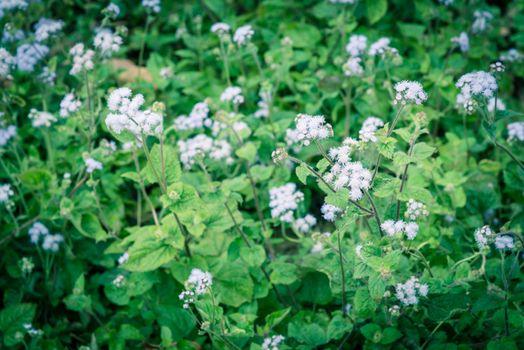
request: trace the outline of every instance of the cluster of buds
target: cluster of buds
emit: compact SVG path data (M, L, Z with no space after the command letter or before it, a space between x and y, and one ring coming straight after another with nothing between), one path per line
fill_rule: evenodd
M490 65L490 72L493 73L502 73L505 71L505 67L503 63L499 61L498 61L491 64Z
M272 153L272 159L275 164L280 164L286 161L289 155L286 149L284 148L276 148Z

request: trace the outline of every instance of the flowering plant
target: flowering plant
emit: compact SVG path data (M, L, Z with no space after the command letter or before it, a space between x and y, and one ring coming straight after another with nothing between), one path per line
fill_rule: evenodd
M0 2L0 84L0 291L0 348L27 349L370 349L435 349L460 348L517 349L524 341L522 251L524 247L524 121L522 93L524 51L523 0L496 6L486 1L434 0L414 1L375 0L167 1L154 0L102 2L12 0Z

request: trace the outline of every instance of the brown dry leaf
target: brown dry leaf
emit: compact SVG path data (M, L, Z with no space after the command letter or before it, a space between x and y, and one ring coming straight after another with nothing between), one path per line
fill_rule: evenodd
M126 59L111 59L110 62L111 66L116 69L123 70L119 76L118 75L118 80L123 83L133 82L139 79L142 79L148 82L152 82L152 77L150 72L144 67L138 67L135 63L130 60Z

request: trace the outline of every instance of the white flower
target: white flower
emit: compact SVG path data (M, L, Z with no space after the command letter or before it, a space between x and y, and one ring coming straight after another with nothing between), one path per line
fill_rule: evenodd
M57 119L51 114L47 112L39 111L33 108L30 111L28 118L32 120L32 126L36 128L43 127L50 127L52 123L56 121Z
M171 67L164 67L160 69L159 75L164 79L168 79L172 77L174 73Z
M38 329L34 327L31 323L24 323L23 326L25 330L30 337L39 337L43 335L45 333L40 329Z
M384 124L382 120L378 118L371 116L366 119L363 124L359 132L359 137L362 142L377 142L377 138L375 134L378 129L384 126Z
M426 101L428 97L422 86L419 82L413 81L402 81L395 84L394 88L396 92L394 103L395 104L401 103L400 104L404 105L413 103L419 105Z
M399 283L395 285L396 295L397 299L403 304L407 306L411 305L415 305L419 303L419 298L420 296L424 297L428 295L429 289L427 284L421 284L416 277L413 276L403 284Z
M66 118L71 114L76 112L80 109L81 105L80 101L76 99L74 93L69 93L64 96L64 97L60 103L60 111L59 113L61 118Z
M413 240L416 236L418 232L419 228L418 224L414 222L410 222L406 224L405 223L404 229L406 236L407 239L409 240Z
M242 104L244 101L244 96L242 96L242 91L240 87L234 86L228 86L223 92L220 97L221 102L231 102L236 105Z
M281 221L291 223L293 220L293 213L298 208L298 204L304 200L304 194L296 188L296 184L292 183L284 184L286 185L270 188L269 193L270 199L269 206L271 209L271 214L272 218L277 218Z
M353 57L362 55L364 53L367 46L367 37L364 35L360 35L356 34L350 36L348 44L346 46L346 50L349 55Z
M425 204L418 202L413 199L409 199L407 206L406 212L404 213L405 217L411 220L416 220L421 217L425 217L429 215L429 213L427 209Z
M266 89L262 88L259 93L260 98L261 98L259 102L257 103L258 109L254 114L255 118L266 118L269 116L270 112L270 106L272 102L272 94L271 90L266 88Z
M140 110L144 102L144 97L140 94L132 95L132 91L125 87L116 89L108 96L108 107L111 112L106 119L106 124L108 128L117 134L127 131L131 132L140 141L143 135L157 135L163 132L163 116L148 109L144 111Z
M492 74L482 71L478 71L476 72L468 73L460 77L456 84L457 87L460 88L462 97L466 103L471 100L475 97L482 97L489 98L493 97L498 88L497 83L495 78Z
M193 268L186 282L186 286L192 289L198 295L204 294L212 285L212 276L209 272L205 272L197 268Z
M342 209L339 208L333 205L325 203L326 204L323 204L321 208L321 212L323 216L324 219L331 222L335 221L336 217L341 213L342 213Z
M73 65L70 71L70 75L76 75L84 71L88 71L93 69L94 67L93 59L96 53L93 50L89 49L86 50L83 43L78 43L71 48L69 52L73 59Z
M4 43L20 42L21 41L25 38L25 35L23 31L19 29L11 29L11 25L7 22L4 28L1 41Z
M386 220L381 225L381 229L389 236L393 236L403 232L404 230L405 223L402 221Z
M474 12L474 21L471 28L473 33L478 34L483 32L487 29L488 23L489 22L493 19L493 15L489 12L487 11L480 11L478 10Z
M40 222L36 221L30 228L28 231L31 243L36 244L40 243L39 242L41 237L43 237L47 236L50 232L48 228Z
M230 27L228 24L221 22L220 22L213 24L211 27L211 32L214 33L215 33L220 37L224 36L224 35L229 33L231 28Z
M523 60L524 59L524 55L514 48L507 50L507 53L503 54L500 56L500 60L504 62L519 62Z
M191 112L188 116L183 115L176 118L174 122L175 128L178 130L191 130L204 127L208 121L209 107L206 102L200 102L195 104Z
M395 49L390 47L391 40L387 37L383 37L378 40L372 44L371 44L368 52L370 56L376 56L378 55L383 56L387 53L390 52L394 54L398 54L398 51Z
M265 338L263 343L262 346L262 350L279 350L279 346L285 339L285 337L281 335L273 335L275 336L267 337Z
M317 222L316 218L312 215L308 213L305 217L297 219L294 221L293 226L296 230L302 233L306 233L310 231L311 230L313 226L315 226Z
M503 63L499 61L495 62L490 64L490 72L493 73L502 73L505 71L505 67Z
M500 235L495 238L495 245L497 249L502 250L510 250L514 248L515 246L513 237L512 237L508 235Z
M344 75L349 77L353 76L357 76L358 77L363 75L364 74L364 70L361 64L362 62L361 58L359 57L350 57L343 66L344 74Z
M488 245L490 239L493 237L494 233L488 225L486 225L482 227L475 230L474 237L477 244L480 249L483 248Z
M4 48L0 48L0 79L11 79L10 73L11 67L15 64L15 60L13 56L5 49Z
M331 125L325 122L325 118L321 115L313 116L305 114L298 114L295 119L296 129L298 132L297 138L305 145L309 145L312 140L321 140L333 136L333 131Z
M55 82L56 78L56 74L55 72L50 70L48 66L44 67L41 73L38 77L38 78L42 83L46 85L53 86Z
M310 252L312 254L316 254L321 253L324 249L324 244L321 242L315 242L315 243L311 249Z
M159 13L161 9L160 4L160 0L142 0L142 5L146 10L147 11L153 13Z
M0 128L0 147L4 147L8 142L8 141L16 136L16 126L12 125L10 125L5 128Z
M181 140L177 142L179 149L181 162L183 163L185 168L190 168L196 161L196 157L209 157L214 160L221 161L225 161L226 164L231 164L233 160L231 156L232 152L231 144L224 140L215 140L203 134L199 134L187 140Z
M100 28L102 29L98 29L94 39L94 47L100 52L103 57L110 57L111 55L119 50L123 42L122 37L115 33L113 33L110 29L104 28Z
M28 5L28 1L26 0L4 0L0 1L0 18L4 16L3 15L4 11L21 10L25 10L26 9Z
M24 44L18 47L17 50L16 58L15 58L18 69L25 72L33 72L36 64L49 53L49 49L47 46L36 43L31 44Z
M450 40L454 43L457 44L462 52L468 52L470 48L469 39L469 38L466 32L461 32L459 36L458 37L454 37Z
M119 6L113 3L110 3L105 9L105 10L109 16L113 18L117 18L118 17L120 13L120 9Z
M10 184L0 184L0 203L4 204L9 202L11 197L14 195L14 191L12 189Z
M254 34L254 30L253 30L251 25L246 25L239 27L235 32L233 37L233 41L239 45L239 46L247 44L250 41Z
M509 123L507 127L508 133L508 140L511 141L516 140L520 141L524 141L524 122L512 122L514 123Z
M496 102L496 107L497 111L502 111L506 110L506 106L504 102L499 98L495 99L495 97L493 97L489 99L487 105L487 110L492 113L494 112L495 108L495 100Z
M127 262L129 258L129 256L128 252L124 252L118 259L118 264L121 265Z
M64 239L62 235L61 234L57 234L51 235L53 234L49 234L44 236L44 239L42 243L42 249L46 251L56 252L60 249L59 248L60 243L62 243Z
M85 158L86 172L90 174L94 172L96 170L102 170L103 168L103 167L102 163L92 158L87 158L86 160Z
M112 281L112 283L115 287L120 288L124 286L125 282L125 278L124 276L120 274Z
M45 18L41 18L35 25L35 40L39 42L45 41L50 37L56 34L62 30L64 23L60 20L54 20Z

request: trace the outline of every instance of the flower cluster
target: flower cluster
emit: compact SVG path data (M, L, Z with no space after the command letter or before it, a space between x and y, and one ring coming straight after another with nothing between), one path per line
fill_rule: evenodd
M257 102L258 109L254 114L255 119L256 118L266 118L269 116L270 112L270 106L272 102L272 98L273 99L271 90L268 88L262 88L259 93L260 99L258 103Z
M359 57L350 57L343 66L344 74L345 76L349 77L353 76L358 77L362 76L364 74L364 70L361 63L362 63L362 59Z
M254 34L255 33L251 25L246 25L239 27L235 32L233 37L233 41L238 45L240 46L245 45L250 41Z
M10 199L14 194L14 192L12 189L10 184L0 184L0 203L5 204L5 203L9 203Z
M422 217L426 217L430 214L429 213L425 204L418 202L413 199L409 199L408 203L407 204L407 208L404 214L406 218L413 221L418 219Z
M459 36L455 37L452 38L451 41L456 44L457 44L461 51L464 52L464 53L469 51L470 47L469 38L466 32L461 32Z
M480 97L489 98L493 97L498 87L495 77L490 73L482 71L478 71L476 72L468 73L460 77L456 84L456 85L460 90L460 97L464 102L464 107L468 110L472 100L476 97Z
M513 237L508 235L500 235L495 238L495 242L494 243L496 248L500 250L510 250L515 248L515 243Z
M142 140L142 135L157 135L163 132L163 120L162 115L154 112L149 109L142 111L140 110L144 102L144 98L142 94L132 95L132 91L127 87L115 89L109 96L107 104L109 109L112 113L108 115L105 122L108 128L117 134L121 134L124 131L130 131L138 140Z
M199 157L203 158L208 157L214 160L225 160L226 164L231 164L233 160L231 156L232 152L232 147L226 140L215 140L204 134L198 134L192 138L185 140L181 140L177 143L179 148L181 161L186 168L190 168L196 162L196 158Z
M395 84L394 88L396 93L394 104L399 104L403 105L410 104L415 104L419 105L425 102L428 97L422 86L419 82L413 81L402 81Z
M363 124L359 132L359 139L363 142L373 142L373 143L377 141L375 134L378 129L384 126L384 122L380 119L376 117L371 116L366 119Z
M330 124L326 123L325 118L319 115L315 116L304 114L298 114L295 119L296 129L296 140L303 143L306 146L310 144L314 140L319 140L327 138L333 136L333 130Z
M293 217L294 211L298 208L298 204L303 201L304 197L303 193L296 188L296 184L292 183L288 183L278 187L274 187L269 190L270 199L269 206L271 210L271 216L280 220L281 221L290 223L293 222Z
M36 43L30 44L23 44L18 46L16 55L15 59L17 66L20 71L27 72L33 72L36 66L43 58L49 54L49 49L47 46Z
M93 59L95 55L94 51L90 49L86 49L83 43L78 43L71 48L69 52L73 59L73 65L70 71L70 75L76 75L82 72L91 70L94 68L94 64Z
M11 139L15 137L16 135L16 126L12 125L10 125L5 128L0 128L0 147L4 147L9 141Z
M39 42L45 41L62 30L64 24L63 21L44 18L41 18L35 25L34 30L35 28L35 40Z
M508 140L511 141L516 140L520 141L524 141L524 122L512 122L507 125L508 135Z
M293 222L293 225L294 229L302 233L306 233L310 231L317 223L316 219L313 215L309 214L308 213L305 217L297 219Z
M362 55L365 51L367 47L367 37L364 35L355 34L350 36L348 44L346 46L346 50L349 55L353 57Z
M266 337L263 342L262 346L262 350L279 350L279 346L285 339L285 337L281 335L273 335L275 336Z
M339 214L341 214L343 210L342 209L330 204L324 203L321 208L321 212L324 219L331 222L335 221L335 220Z
M57 119L51 114L47 112L41 111L37 111L35 108L31 109L29 114L28 117L32 122L32 126L36 128L45 127L50 127L53 122L56 122Z
M371 56L384 56L387 54L398 55L398 51L394 48L390 47L391 40L388 38L384 37L377 40L377 41L370 45L370 47L368 53Z
M221 22L217 22L211 26L211 32L216 34L221 38L230 32L231 28L228 24Z
M39 337L43 335L45 333L40 329L38 329L34 327L31 323L24 323L23 325L24 329L30 337Z
M30 228L28 232L30 239L31 243L35 244L39 244L41 241L41 246L43 250L53 252L57 252L59 249L60 243L62 243L64 239L61 234L51 234L48 228L40 222L36 221Z
M119 50L123 42L123 40L121 36L115 33L111 30L106 28L100 28L97 32L94 38L93 45L100 53L104 57L110 57L111 55Z
M212 285L212 276L209 272L205 272L197 268L193 268L190 275L185 283L186 290L179 295L179 299L183 301L183 308L188 309L190 304L195 302L196 298L200 295L205 294L209 290Z
M484 226L479 228L475 230L474 237L477 244L480 249L486 247L489 243L489 242L494 236L495 235L490 226L486 225Z
M160 2L160 0L142 0L142 5L146 10L148 12L155 13L159 13L161 9Z
M205 126L210 126L210 121L208 118L209 111L209 107L207 103L203 102L199 102L193 106L193 107L189 115L190 116L182 115L176 118L174 122L175 128L178 130L191 130L201 128Z
M514 48L513 48L511 49L510 49L505 53L500 56L500 61L507 62L519 62L523 60L524 60L524 55Z
M119 274L112 282L113 285L118 288L122 288L124 286L125 282L125 277L123 275Z
M419 227L417 223L413 222L405 222L401 220L397 221L391 220L385 220L381 225L381 229L389 236L394 236L405 232L407 240L413 240L418 233Z
M243 104L244 100L244 96L242 95L242 91L240 87L235 86L231 86L226 88L223 92L220 97L221 102L231 102L235 105Z
M103 167L102 163L92 158L87 158L86 160L85 158L86 171L89 175L90 174L97 170L102 170L103 168Z
M76 112L80 109L81 105L80 101L76 99L74 93L69 93L64 96L64 97L60 103L60 111L59 113L60 117L65 118L69 116L71 114Z
M0 79L13 79L10 75L10 71L12 66L15 64L15 60L13 56L5 49L4 48L0 48Z
M416 277L412 276L411 278L407 280L404 284L400 283L396 284L395 288L396 292L396 297L402 304L407 306L411 305L415 305L419 303L419 297L426 297L429 291L428 284L421 284Z
M489 22L493 19L493 15L490 12L486 11L480 11L478 10L474 12L474 21L472 25L471 29L473 33L478 34L483 32L487 29Z

